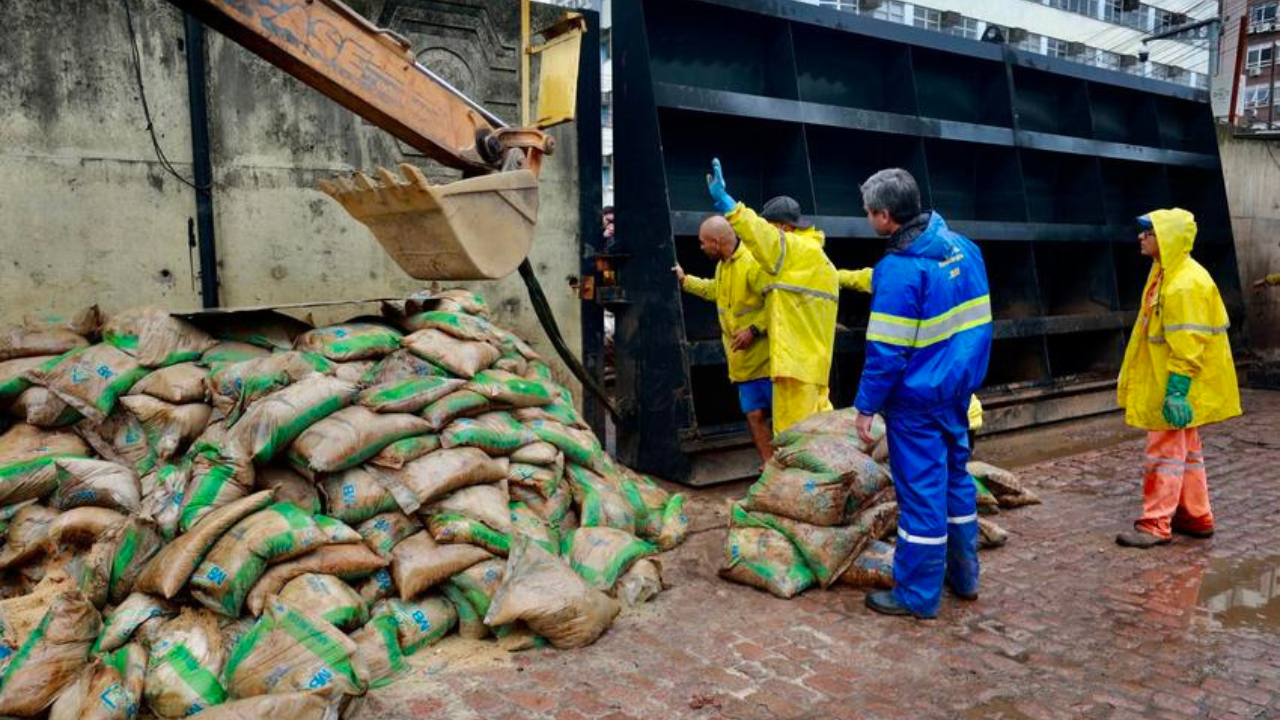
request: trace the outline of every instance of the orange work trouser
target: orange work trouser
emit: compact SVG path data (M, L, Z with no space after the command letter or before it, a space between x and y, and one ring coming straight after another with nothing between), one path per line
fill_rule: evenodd
M1145 462L1143 516L1134 524L1137 530L1166 538L1170 538L1172 525L1196 531L1213 530L1214 522L1210 504L1201 442L1197 427L1178 430L1149 431Z

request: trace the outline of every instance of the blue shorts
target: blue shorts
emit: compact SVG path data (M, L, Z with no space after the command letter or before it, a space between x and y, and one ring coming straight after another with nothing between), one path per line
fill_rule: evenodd
M759 410L771 411L772 401L772 383L770 378L762 378L737 384L740 406L744 414Z

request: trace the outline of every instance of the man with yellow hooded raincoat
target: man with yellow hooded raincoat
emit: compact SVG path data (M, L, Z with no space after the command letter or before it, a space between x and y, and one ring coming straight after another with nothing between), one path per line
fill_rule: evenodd
M1148 431L1144 481L1143 512L1131 531L1117 536L1119 545L1144 549L1169 543L1173 532L1203 539L1214 534L1214 519L1210 505L1199 427L1240 415L1240 397L1227 333L1230 322L1217 288L1207 271L1190 256L1197 228L1192 212L1177 208L1156 210L1139 218L1141 253L1153 259L1139 314L1127 348L1118 383L1118 403L1126 412L1126 423Z
M829 397L829 375L833 356L839 292L836 269L824 252L824 233L801 221L798 202L781 196L768 201L764 218L729 196L719 160L715 159L707 181L716 210L725 216L766 277L761 291L765 297L773 388L773 430L775 435L813 414L833 410Z

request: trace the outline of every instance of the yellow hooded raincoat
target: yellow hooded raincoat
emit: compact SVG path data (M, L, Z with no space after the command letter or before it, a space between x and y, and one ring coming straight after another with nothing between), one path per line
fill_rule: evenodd
M716 303L730 380L735 383L770 377L769 340L768 335L756 339L745 351L732 351L733 335L738 331L753 325L763 331L768 329L762 290L764 283L758 264L742 243L738 247L730 258L717 264L714 278L710 279L686 276L682 288L685 292Z
M1173 428L1163 417L1162 409L1169 373L1177 373L1193 378L1188 398L1193 410L1192 428L1241 415L1239 390L1227 333L1230 322L1217 288L1207 271L1190 256L1197 228L1192 212L1176 208L1149 213L1159 246L1160 260L1153 264L1143 295L1142 307L1127 348L1118 383L1118 403L1126 412L1126 423L1146 430L1168 430Z

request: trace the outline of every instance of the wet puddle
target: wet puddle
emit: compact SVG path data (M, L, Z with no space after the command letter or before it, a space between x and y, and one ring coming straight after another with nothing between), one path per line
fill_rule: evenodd
M1207 618L1225 628L1251 628L1280 634L1280 555L1259 559L1247 560L1235 559L1214 561L1205 571L1197 602L1198 609Z

